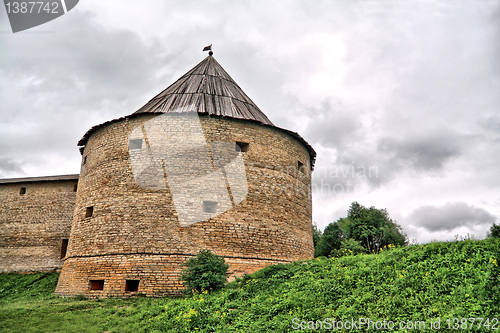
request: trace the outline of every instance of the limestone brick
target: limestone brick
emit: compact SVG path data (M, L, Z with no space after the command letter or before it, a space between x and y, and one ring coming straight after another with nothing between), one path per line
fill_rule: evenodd
M61 251L64 239L69 239L76 194L75 189L77 179L71 180L4 183L0 184L0 272L21 272L54 270L62 268ZM21 188L25 188L25 193L21 195Z

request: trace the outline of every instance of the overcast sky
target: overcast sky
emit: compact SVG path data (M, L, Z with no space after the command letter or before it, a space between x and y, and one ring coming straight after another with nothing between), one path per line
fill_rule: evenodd
M75 144L91 126L132 113L204 58L203 47L213 42L214 56L275 125L299 132L317 151L318 156L313 178L313 219L321 228L345 215L351 202L386 209L413 241L452 240L456 235L482 238L493 223L500 220L500 0L446 1L291 1L164 1L82 0L72 11L48 23L16 34L12 34L4 6L0 8L0 178L79 173L81 157Z

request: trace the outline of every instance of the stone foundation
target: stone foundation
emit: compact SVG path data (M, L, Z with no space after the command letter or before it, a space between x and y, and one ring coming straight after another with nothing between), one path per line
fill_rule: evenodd
M62 296L69 296L82 295L88 297L123 297L139 295L160 296L179 296L184 288L179 278L185 262L194 256L182 254L131 254L129 255L107 255L96 257L71 258L67 259L55 293ZM225 257L225 261L229 264L228 276L230 281L245 274L250 274L269 265L288 262L255 258L231 258ZM126 291L126 280L139 280L137 291ZM104 280L103 290L91 290L91 280Z

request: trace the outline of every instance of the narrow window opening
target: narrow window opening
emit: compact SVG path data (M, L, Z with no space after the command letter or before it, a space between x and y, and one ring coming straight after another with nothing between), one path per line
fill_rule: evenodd
M249 148L249 143L241 142L236 142L236 151L239 152L247 152Z
M130 150L134 150L141 149L142 148L142 144L143 140L141 139L133 139L129 141L129 148Z
M68 242L70 240L66 239L62 239L61 252L61 259L63 259L66 255L67 252Z
M93 211L94 207L92 206L88 207L87 206L86 211L85 218L88 218L93 216Z
M125 289L126 292L137 292L138 290L140 280L126 280Z
M305 172L305 168L303 163L300 161L298 161L298 166L297 166L299 171L304 173Z
M74 186L73 191L76 192L77 192L78 184L74 184Z
M206 213L216 213L218 202L214 201L203 201L203 211Z
M20 190L20 195L24 195L26 192L26 187L21 187Z
M104 284L104 280L90 280L90 290L103 290Z

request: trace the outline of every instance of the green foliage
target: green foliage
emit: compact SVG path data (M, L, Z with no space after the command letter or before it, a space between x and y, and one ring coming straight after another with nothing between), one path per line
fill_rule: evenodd
M341 247L341 251L343 253L337 256L346 255L353 255L367 253L367 250L357 241L351 238L349 239L344 239L342 242Z
M488 237L493 238L500 238L500 224L498 224L498 225L494 223L491 227L488 233Z
M491 240L479 241L467 241L448 243L434 243L421 246L397 247L387 246L376 255L360 255L329 259L318 259L290 264L270 266L227 285L223 290L210 294L198 294L190 298L165 302L154 308L147 309L143 307L136 310L150 313L146 317L144 331L163 332L292 332L292 318L309 321L333 318L344 320L367 318L374 320L412 321L423 320L428 326L433 319L441 318L441 329L435 332L449 332L445 325L447 319L476 317L497 318L500 314L500 305L498 301L499 269L500 241ZM112 321L110 327L119 327L119 321ZM491 331L483 328L475 331L486 332Z
M317 246L315 248L315 257L324 256L332 256L337 251L341 249L341 246L344 235L343 231L340 228L343 219L339 219L336 223L331 223L326 226L320 239Z
M325 229L315 249L315 256L339 256L347 254L364 253L377 253L382 248L390 244L400 246L406 245L407 241L406 236L403 232L401 227L395 221L391 219L386 209L377 209L374 207L366 208L354 201L350 206L347 218L341 218L335 222L329 224ZM356 245L352 242L357 242L359 246ZM364 247L363 251L358 246Z
M13 298L18 299L30 299L34 297L41 298L52 298L59 275L54 273L37 273L35 274L0 274L0 302Z
M402 232L401 227L394 222L390 217L386 209L377 209L374 207L366 208L356 202L353 202L348 212L348 216L346 228L347 237L357 241L370 252L378 252L380 248L390 244L397 245L406 245L406 237Z
M332 259L320 258L299 262L269 266L251 275L247 275L225 286L222 290L211 293L205 292L181 299L153 298L82 300L59 298L51 295L55 287L55 274L30 284L38 275L31 276L17 287L9 283L25 279L24 275L0 275L0 331L5 332L250 332L296 332L292 327L294 317L308 322L330 318L345 320L368 318L372 321L383 320L398 321L425 321L428 328L431 322L440 319L442 328L425 331L450 332L446 325L447 319L480 317L487 318L500 318L500 239L485 239L396 247L391 245L381 249L379 254L346 256ZM475 326L470 332L492 332L491 328ZM44 280L51 286L48 291L36 284ZM385 330L359 330L352 332L369 331L377 332Z
M182 273L181 278L184 282L183 283L187 290L199 292L207 291L209 292L221 289L227 281L227 277L226 276L229 265L225 262L224 258L217 255L208 250L202 250L195 257L188 260L185 265L187 267Z
M59 273L36 273L32 274L0 274L0 332L21 332L25 333L34 332L92 332L99 333L103 332L106 324L107 316L117 310L116 300L108 300L106 304L98 300L63 298L58 297L53 294L59 277Z
M321 230L320 230L316 224L317 223L313 223L312 227L313 243L314 247L316 248L321 238L322 234Z

